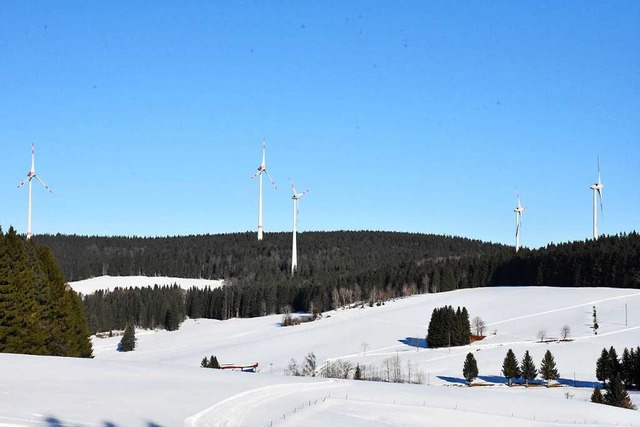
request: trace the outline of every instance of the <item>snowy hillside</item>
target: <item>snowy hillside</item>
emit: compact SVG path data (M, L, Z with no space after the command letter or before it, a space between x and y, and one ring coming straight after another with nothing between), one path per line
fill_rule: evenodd
M640 344L640 291L628 289L482 288L404 298L380 306L332 311L317 321L290 327L280 327L280 316L222 321L199 319L186 321L177 332L137 330L137 350L124 354L116 351L119 338L94 339L94 360L81 360L0 354L0 426L27 425L206 426L210 425L277 426L374 426L473 425L553 426L566 424L609 425L640 425L640 412L587 403L595 377L595 362L603 347L615 346L618 350ZM398 357L403 365L424 373L424 384L399 384L284 376L283 372L292 357L301 362L307 353L314 352L320 365L333 359L379 367L388 357ZM422 346L432 309L447 304L467 307L471 317L481 316L487 324L488 338L465 347L448 349L426 349ZM506 387L500 377L501 362L510 347L520 360L525 350L529 350L538 366L545 350L551 349L561 375L561 387ZM259 363L259 372L254 374L198 368L203 357L215 354L221 363ZM481 387L461 387L463 359L470 350L478 361ZM570 326L572 341L539 343L536 336L544 328L550 338L558 338L563 325ZM591 331L593 305L597 310L600 328L597 336ZM633 402L640 405L640 393L631 393ZM629 315L625 326L625 304Z
M86 295L90 294L98 290L112 290L117 287L123 288L138 287L169 286L176 284L185 290L194 287L201 289L208 287L212 289L223 286L223 280L192 279L165 277L127 276L101 276L84 280L67 283L77 292Z

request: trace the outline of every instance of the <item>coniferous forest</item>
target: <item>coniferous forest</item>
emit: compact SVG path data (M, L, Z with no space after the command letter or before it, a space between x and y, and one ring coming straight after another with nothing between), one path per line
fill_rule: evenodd
M92 331L104 328L97 324L118 326L133 321L138 324L164 326L167 313L182 320L182 316L224 319L232 317L249 317L282 312L285 307L294 311L320 312L357 301L376 301L416 293L440 292L464 288L511 285L521 286L640 287L640 236L636 232L592 240L554 245L535 250L522 249L516 254L512 247L457 237L392 232L341 231L337 232L307 232L298 234L298 269L294 277L290 276L291 233L269 233L263 241L257 241L255 233L144 238L53 235L36 236L37 241L50 247L55 254L66 280L73 281L106 274L114 276L122 275L171 276L192 278L225 279L226 286L218 289L189 290L184 297L184 312L158 306L151 294L139 290L137 296L121 290L117 295L101 295L102 301L84 299ZM141 302L126 314L114 315L110 305L131 306L124 299ZM113 318L105 320L99 312Z
M91 357L92 349L82 303L78 295L72 290L66 287L64 278L50 250L44 246L40 246L17 235L14 229L10 228L6 234L0 230L0 352L45 355L81 357Z

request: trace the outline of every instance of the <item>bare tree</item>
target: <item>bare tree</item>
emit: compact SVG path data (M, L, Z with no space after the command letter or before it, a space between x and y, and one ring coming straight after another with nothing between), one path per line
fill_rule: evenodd
M302 374L305 376L312 376L312 377L316 376L316 358L315 354L312 352L306 356Z
M331 295L331 299L333 308L336 310L339 308L340 308L340 294L337 288L333 288Z
M301 375L297 361L293 358L292 358L289 363L289 364L285 374L295 376L299 376Z
M540 329L537 334L537 337L541 343L542 342L546 339L547 333L545 329Z
M478 316L476 316L472 321L473 328L475 329L477 337L478 336L484 336L484 332L486 328L486 325L484 321Z
M568 325L564 325L561 329L561 336L563 340L567 340L569 337L571 333L571 330L569 326Z

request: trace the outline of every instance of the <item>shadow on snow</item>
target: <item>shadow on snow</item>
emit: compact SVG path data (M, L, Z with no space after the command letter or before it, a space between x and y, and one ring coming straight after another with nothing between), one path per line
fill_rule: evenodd
M602 388L602 384L600 382L576 380L561 377L556 380L556 382L564 386L593 389L594 388ZM478 375L478 379L488 383L499 384L508 384L506 377L491 375ZM462 378L443 376L438 376L438 378L449 383L460 384L466 384L466 380ZM537 379L529 381L529 385L546 385L545 381L541 379ZM513 380L513 385L524 385L524 381L521 377Z
M78 424L74 423L68 423L61 420L52 416L48 416L50 417L45 418L45 422L48 427L74 427ZM117 425L111 422L105 421L101 427L117 427ZM149 421L146 427L162 427L162 426L153 422Z
M427 342L425 338L407 337L403 339L399 339L398 341L408 346L415 348L428 348L428 346Z

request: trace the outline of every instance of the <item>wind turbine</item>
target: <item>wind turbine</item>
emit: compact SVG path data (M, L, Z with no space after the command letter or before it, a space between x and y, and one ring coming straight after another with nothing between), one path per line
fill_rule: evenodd
M517 191L517 206L514 210L516 217L516 231L515 236L516 242L515 247L515 251L518 252L520 247L520 231L522 219L522 214L527 208L521 206L519 191Z
M271 182L274 188L277 189L277 186L275 182L268 172L266 166L266 143L263 138L262 151L262 161L258 168L256 173L250 178L254 179L257 175L259 178L259 201L258 224L258 239L259 241L263 239L263 223L262 219L263 201L263 185L262 176L264 172L267 175Z
M298 200L310 191L306 190L300 193L298 193L292 181L289 178L290 185L293 192L293 232L292 251L291 274L293 275L297 267L297 244L296 237L297 229L298 207Z
M602 214L603 209L602 194L603 185L601 181L599 162L599 156L598 159L598 181L589 187L593 192L593 239L596 240L598 239L598 229L597 206L597 201L599 197L600 203L600 209Z
M36 175L35 168L35 152L34 145L32 142L31 164L31 168L27 175L27 179L26 179L17 186L17 188L21 188L23 186L28 182L28 212L27 233L26 237L29 239L33 236L32 229L32 180L35 179L41 183L47 191L52 192L48 185L46 185L42 179Z

